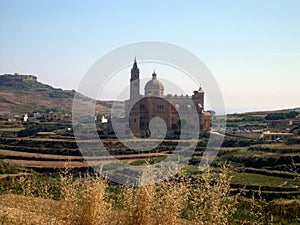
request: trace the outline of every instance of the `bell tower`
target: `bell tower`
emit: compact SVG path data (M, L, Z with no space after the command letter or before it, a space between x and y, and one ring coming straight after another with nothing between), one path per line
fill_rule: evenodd
M140 93L140 84L139 73L139 69L137 65L136 59L135 57L133 66L131 70L130 87L130 100L135 100L139 99Z

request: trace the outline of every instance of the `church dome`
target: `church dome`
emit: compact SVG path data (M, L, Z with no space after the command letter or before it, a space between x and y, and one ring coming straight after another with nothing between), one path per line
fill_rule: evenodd
M148 81L146 85L145 86L145 95L148 96L163 96L164 88L163 84L157 79L156 74L154 71L152 75L152 80Z
M151 89L164 90L164 86L163 85L160 81L156 79L151 79L153 80L148 81L146 85L145 84L145 89Z

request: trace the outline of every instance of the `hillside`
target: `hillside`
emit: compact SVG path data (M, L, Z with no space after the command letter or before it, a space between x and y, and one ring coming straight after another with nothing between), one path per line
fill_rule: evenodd
M264 118L269 114L278 114L294 112L300 112L300 107L296 107L298 108L291 108L275 110L263 111L255 111L239 113L229 114L226 116L235 116L237 115L242 116L246 116L244 117L250 116L260 118Z
M30 75L8 74L0 75L0 113L23 113L37 111L41 112L50 111L60 111L64 113L71 113L72 109L72 103L75 92L75 90L64 90L57 88L52 87L46 84L39 82L35 76ZM109 112L109 108L107 107L107 103L104 103L98 102L96 109L96 112L101 113L105 113ZM93 104L91 99L82 95L82 105L88 105Z
M72 110L72 103L74 95L77 91L73 90L63 90L59 88L55 88L49 85L39 82L36 76L29 75L9 74L0 75L0 114L7 113L12 113L19 114L36 111L42 112L49 111L60 111L64 113L70 113ZM231 114L227 115L228 119L231 120L240 117L237 119L246 118L254 118L263 119L270 113L284 113L292 111L300 111L299 107L294 109L286 109L274 111L265 111ZM112 101L97 101L96 113L108 114L113 103ZM82 105L84 106L92 104L92 100L84 95L81 95Z

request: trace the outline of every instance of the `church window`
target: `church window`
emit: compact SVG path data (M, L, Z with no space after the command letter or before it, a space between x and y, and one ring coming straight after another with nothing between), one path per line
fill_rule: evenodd
M164 109L164 105L160 104L158 104L157 107L158 110L163 110Z

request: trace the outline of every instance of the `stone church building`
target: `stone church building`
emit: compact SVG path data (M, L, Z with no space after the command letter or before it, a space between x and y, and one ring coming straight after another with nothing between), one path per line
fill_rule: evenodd
M181 120L178 111L179 109L185 113L196 112L200 122L200 133L202 135L210 129L210 114L204 111L204 92L201 87L199 90L194 91L192 96L165 95L164 90L164 86L161 81L158 80L157 75L154 70L151 80L146 83L144 90L144 95L140 95L140 77L139 79L140 72L135 58L131 71L130 84L130 99L125 102L125 116L129 122L129 127L134 135L138 137L146 137L150 135L149 124L150 120L155 117L159 117L164 120L166 125L168 134L177 134L184 125L184 121Z

